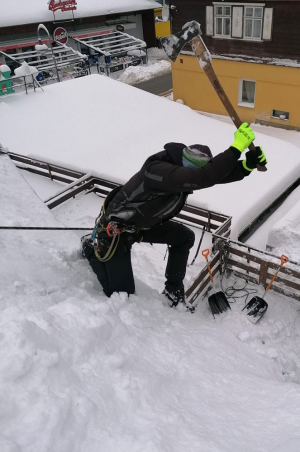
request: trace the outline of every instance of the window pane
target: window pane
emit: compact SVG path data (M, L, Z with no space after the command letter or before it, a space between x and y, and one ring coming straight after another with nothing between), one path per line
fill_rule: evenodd
M261 29L262 21L260 20L254 20L253 23L253 37L258 38L262 37L261 36Z
M252 37L252 20L250 19L246 19L245 22L245 37Z
M230 34L230 18L224 18L223 27L223 35L229 36Z
M229 16L231 15L230 7L224 7L224 15Z
M222 15L222 7L217 7L216 10L216 15Z
M258 18L262 18L262 8L254 8L254 17Z
M246 9L245 16L250 17L254 16L253 15L253 8L246 7Z
M217 18L216 23L216 34L221 35L222 33L222 18Z
M244 102L254 104L255 86L255 82L243 80L242 95L242 102Z

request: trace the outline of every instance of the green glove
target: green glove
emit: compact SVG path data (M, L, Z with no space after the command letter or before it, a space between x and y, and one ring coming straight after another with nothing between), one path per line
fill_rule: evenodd
M235 139L233 144L231 146L237 149L242 153L247 148L248 148L251 143L255 138L255 136L253 132L248 123L245 122L237 129L234 135Z
M255 169L257 165L265 166L267 163L266 157L262 149L262 147L257 146L254 151L248 151L246 154L246 160L243 160L242 164L245 169L250 172L254 169Z

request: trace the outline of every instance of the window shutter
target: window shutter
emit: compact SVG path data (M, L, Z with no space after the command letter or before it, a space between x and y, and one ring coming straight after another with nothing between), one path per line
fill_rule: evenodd
M212 36L213 34L213 6L206 6L206 35L208 36Z
M263 40L271 40L272 36L272 32L273 16L273 8L265 8L264 13L263 33Z
M243 7L241 6L234 7L233 5L232 10L232 37L235 38L242 38L243 36Z

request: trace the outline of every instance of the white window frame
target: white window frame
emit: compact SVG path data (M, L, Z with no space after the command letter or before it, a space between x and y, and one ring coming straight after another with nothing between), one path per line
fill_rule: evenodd
M215 36L223 38L231 39L231 29L232 13L232 9L231 5L229 5L219 4L214 7L214 20L215 32ZM221 8L229 7L230 9L230 14L228 15L226 15L222 13L222 15L217 15L217 8L219 7L223 7ZM227 35L223 34L224 24L224 19L229 19L229 35ZM218 19L222 19L222 32L221 34L217 34L216 32L217 28L217 21Z
M230 19L231 17L230 30L232 26L232 7L237 6L244 6L243 27L243 36L242 40L252 41L257 42L262 42L263 28L264 12L266 7L265 3L247 3L239 2L235 3L231 2L222 2L218 1L216 2L212 2L214 8L213 12L214 18L214 31L213 38L222 39L231 39L236 40L237 38L231 36L225 35L216 34L216 16L216 7L231 7L231 14ZM246 7L261 8L262 10L262 17L261 19L262 23L261 34L260 38L253 38L245 37L245 9Z
M239 81L238 101L238 106L249 108L254 108L255 104L256 90L256 80L250 79L240 78ZM243 87L243 82L245 81L251 82L255 83L254 99L253 103L248 102L244 102L242 99Z
M262 39L263 27L264 7L260 6L254 6L246 4L244 7L244 11L243 30L243 37L245 40L256 41L261 41ZM262 14L261 13L261 18L256 18L253 16L247 16L246 14L246 10L251 8L254 10L255 9L260 9ZM254 21L260 21L260 36L258 37L253 37L253 25ZM245 35L246 31L246 21L248 20L252 20L252 36L250 37Z
M290 117L290 112L274 109L272 109L271 119L272 118L287 121L289 121ZM274 112L276 111L283 114L281 115L275 115Z

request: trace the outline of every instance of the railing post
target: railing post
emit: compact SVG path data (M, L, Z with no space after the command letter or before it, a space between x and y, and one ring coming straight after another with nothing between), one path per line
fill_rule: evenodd
M51 172L51 168L49 164L47 163L46 163L50 177L50 178L53 182L53 177Z
M208 213L208 218L207 231L210 232L211 232L211 226L210 228L211 224L211 216L209 211Z
M25 85L26 94L28 94L27 86L26 81L26 76L23 76Z
M262 284L264 288L265 286L266 288L267 276L268 268L269 264L267 261L261 260L260 270L259 277L259 284Z

